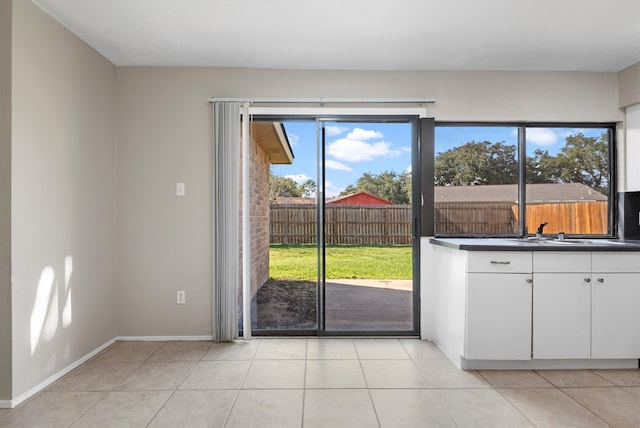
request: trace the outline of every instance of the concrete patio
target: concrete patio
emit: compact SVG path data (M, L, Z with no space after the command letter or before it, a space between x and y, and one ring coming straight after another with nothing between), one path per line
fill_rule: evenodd
M343 279L339 280L332 280L326 283L325 299L326 331L369 331L373 330L384 331L405 331L413 329L413 311L412 280L358 280Z

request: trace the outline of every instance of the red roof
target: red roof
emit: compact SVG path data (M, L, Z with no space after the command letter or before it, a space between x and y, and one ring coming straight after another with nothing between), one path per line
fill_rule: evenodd
M326 200L326 204L370 205L393 205L394 203L384 199L375 196L365 192L358 192L347 195L341 196L334 198Z

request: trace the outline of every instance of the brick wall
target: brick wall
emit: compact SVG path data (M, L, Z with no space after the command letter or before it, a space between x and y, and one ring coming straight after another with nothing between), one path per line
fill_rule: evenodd
M252 140L251 147L250 196L250 207L251 249L251 297L255 296L258 289L269 279L269 240L270 236L269 213L270 208L269 201L269 176L270 162L266 154L256 142ZM241 314L242 280L242 265L243 249L242 236L240 232L239 241L239 275L240 279L238 292L239 298L239 308ZM240 184L240 225L242 225L242 175L241 171Z
M251 259L252 273L251 288L253 297L257 291L269 278L269 244L270 234L269 213L270 209L269 196L269 176L270 162L265 152L257 144L253 143L252 148L251 195L250 199L251 215L251 234L252 238L251 247Z

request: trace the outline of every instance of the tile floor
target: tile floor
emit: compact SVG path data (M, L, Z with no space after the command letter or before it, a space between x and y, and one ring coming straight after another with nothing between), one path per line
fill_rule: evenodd
M592 427L640 427L640 370L459 371L432 343L413 339L277 339L265 338L226 344L203 342L119 342L70 373L16 409L0 409L0 427L200 427L481 427Z

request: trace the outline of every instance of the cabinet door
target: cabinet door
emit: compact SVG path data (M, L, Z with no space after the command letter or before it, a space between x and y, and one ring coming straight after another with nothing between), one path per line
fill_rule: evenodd
M579 359L590 358L591 350L591 273L583 273L564 274L560 273L533 273L533 359Z
M592 358L640 358L640 274L627 273L623 274L611 274L593 273L592 294Z
M466 359L513 360L531 360L531 274L507 274L469 273L467 287L467 307L465 353Z

